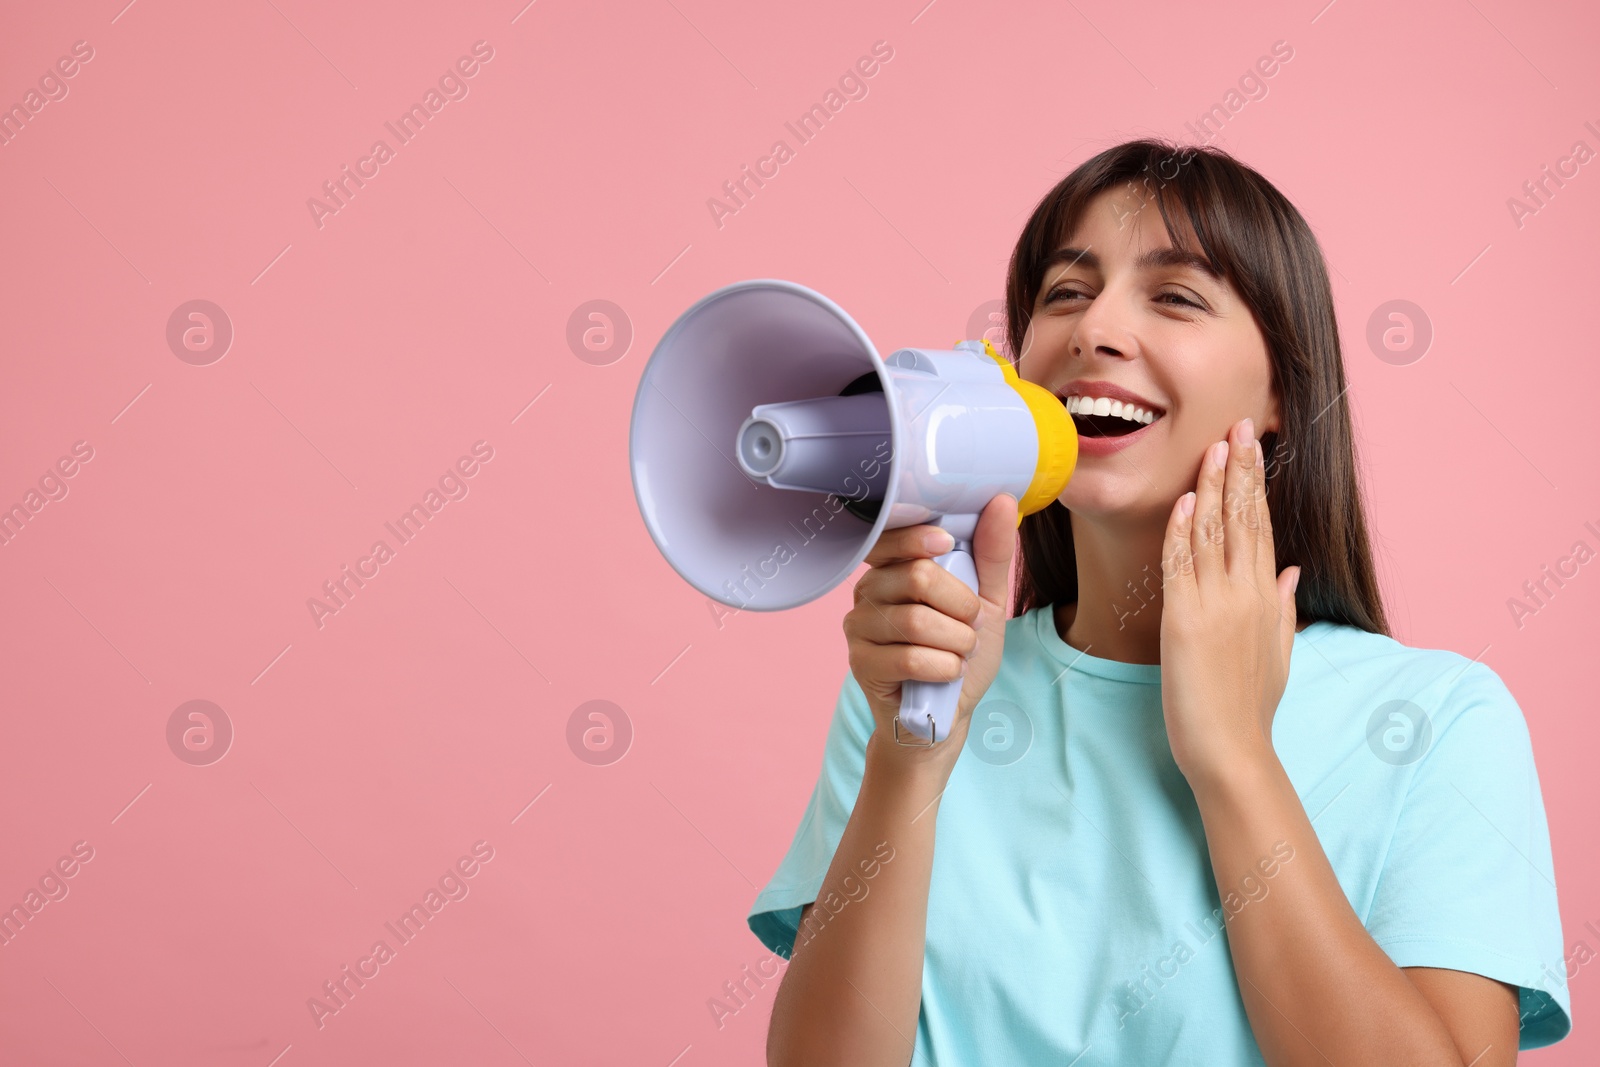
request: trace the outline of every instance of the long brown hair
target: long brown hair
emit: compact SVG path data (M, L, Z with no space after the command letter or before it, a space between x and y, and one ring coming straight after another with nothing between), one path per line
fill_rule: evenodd
M1326 266L1316 239L1298 210L1264 177L1220 149L1143 138L1110 148L1081 164L1041 199L1018 239L1009 264L1006 288L1006 332L1010 354L1021 351L1048 256L1073 232L1092 198L1118 184L1139 183L1154 197L1174 247L1186 250L1185 235L1171 213L1182 210L1207 255L1251 308L1265 339L1283 429L1261 436L1276 554L1275 573L1294 564L1304 569L1295 594L1300 621L1326 620L1389 636L1373 563L1357 470L1339 335ZM1069 511L1057 501L1021 521L1014 614L1078 599L1077 574Z

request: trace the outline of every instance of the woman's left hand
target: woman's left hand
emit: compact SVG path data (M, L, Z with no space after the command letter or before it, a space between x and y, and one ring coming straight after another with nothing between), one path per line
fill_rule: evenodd
M1206 450L1195 491L1180 498L1169 517L1163 548L1163 603L1160 650L1163 710L1171 749L1178 766L1195 789L1225 781L1237 768L1273 755L1270 726L1287 681L1296 623L1294 592L1301 568L1294 565L1277 574L1261 451L1248 418L1233 425L1228 439Z

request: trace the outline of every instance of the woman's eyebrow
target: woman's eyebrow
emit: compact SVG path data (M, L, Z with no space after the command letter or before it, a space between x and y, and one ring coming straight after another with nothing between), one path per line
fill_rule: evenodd
M1174 266L1191 268L1219 282L1223 280L1221 272L1206 258L1196 253L1169 247L1149 250L1142 254L1134 264L1136 269L1143 270ZM1101 266L1099 259L1091 250L1065 247L1049 253L1041 267L1046 271L1059 264L1080 264L1090 270L1099 270Z

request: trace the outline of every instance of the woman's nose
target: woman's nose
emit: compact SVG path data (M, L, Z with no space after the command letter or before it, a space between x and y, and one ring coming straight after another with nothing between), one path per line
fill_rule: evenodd
M1126 302L1114 292L1108 290L1094 297L1079 318L1071 346L1074 357L1085 358L1090 354L1121 358L1125 357L1135 348L1129 329L1130 310L1126 306Z

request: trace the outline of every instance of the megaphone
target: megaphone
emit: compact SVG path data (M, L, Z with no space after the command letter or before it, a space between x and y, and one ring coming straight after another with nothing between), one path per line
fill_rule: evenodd
M789 609L821 597L854 573L884 530L920 524L940 525L956 543L935 562L978 591L971 544L980 512L1000 492L1017 498L1019 517L1048 507L1070 479L1079 454L1076 429L1062 402L1046 389L1022 379L987 341L961 341L952 349L900 348L883 360L863 330L835 302L803 285L773 278L730 284L700 299L673 323L654 348L637 387L630 428L629 456L636 501L654 542L676 572L701 593L727 606L762 611ZM905 681L895 726L931 745L951 732L962 681Z

